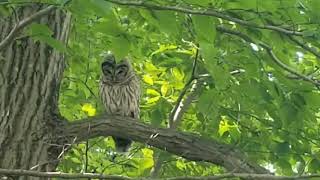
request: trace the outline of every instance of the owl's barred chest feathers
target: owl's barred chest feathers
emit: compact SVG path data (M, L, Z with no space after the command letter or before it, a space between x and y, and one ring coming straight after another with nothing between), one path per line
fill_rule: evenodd
M139 118L139 106L140 90L138 77L134 76L127 81L128 82L122 83L118 83L114 84L108 83L104 81L103 77L101 78L100 83L100 96L103 103L108 114L116 115L127 116L134 118Z
M131 117L135 119L139 119L140 84L139 78L136 75L132 66L128 60L124 59L118 62L115 61L115 57L111 54L107 54L104 58L104 60L101 66L102 73L100 81L100 95L102 102L105 107L106 113L110 115L118 115L122 116ZM117 152L126 152L130 148L132 141L130 137L120 136L114 135L113 138L115 143L115 147Z

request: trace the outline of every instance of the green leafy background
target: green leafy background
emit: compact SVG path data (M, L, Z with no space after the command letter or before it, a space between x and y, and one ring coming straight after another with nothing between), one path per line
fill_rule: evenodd
M274 31L243 26L214 17L184 14L171 11L158 11L142 8L115 5L103 0L79 0L71 2L65 7L73 16L69 42L67 47L51 37L52 31L44 25L33 24L26 30L26 35L31 35L35 41L42 41L67 54L67 67L61 87L60 102L61 113L71 121L103 113L98 93L98 85L100 73L101 54L110 51L119 59L129 55L141 80L142 91L141 112L141 121L157 127L167 127L169 114L176 103L178 97L191 75L194 60L198 46L200 55L196 70L196 75L208 75L204 80L204 84L196 99L184 115L178 130L195 133L201 136L231 144L246 153L249 158L272 171L282 175L293 175L305 173L315 173L320 171L320 162L319 117L320 99L319 90L311 83L300 80L274 63L266 51L259 46L246 42L240 38L215 30L219 26L241 32L247 35L256 41L268 44L283 63L302 74L318 78L319 60L312 54L291 41L288 36ZM125 175L135 177L149 175L157 159L164 161L159 176L166 177L185 175L197 176L223 173L224 169L209 163L190 161L164 152L144 144L135 142L128 155L118 155L114 158L114 143L112 139L102 137L88 141L88 148L85 143L72 146L72 150L65 154L58 169L65 172L90 172ZM168 1L154 0L148 2L162 5L212 9L219 10L231 16L261 25L270 24L288 28L294 27L303 30L303 39L319 52L320 28L319 0L264 0L174 0ZM243 70L245 71L231 76L230 71Z

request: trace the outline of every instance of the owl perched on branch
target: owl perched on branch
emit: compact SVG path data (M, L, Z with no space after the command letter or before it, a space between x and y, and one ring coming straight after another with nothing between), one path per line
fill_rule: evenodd
M103 62L101 65L102 71L102 75L100 81L100 96L103 104L104 104L107 114L113 115L128 116L135 119L139 119L140 84L139 78L136 75L132 66L128 60L124 59L117 63L114 56L111 54L107 54L104 58ZM130 139L126 139L118 137L113 137L115 143L116 151L121 152L127 152L132 142Z

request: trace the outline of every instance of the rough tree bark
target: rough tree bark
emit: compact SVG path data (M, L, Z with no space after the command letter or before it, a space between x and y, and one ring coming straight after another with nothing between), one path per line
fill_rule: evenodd
M62 78L64 62L64 58L62 54L57 52L53 48L42 42L35 42L29 37L24 37L21 32L14 37L19 37L6 46L0 53L0 139L0 167L14 169L29 169L36 166L38 171L51 171L55 169L57 162L55 161L61 148L53 145L58 144L56 136L56 131L61 118L60 117L57 104L58 98L59 84ZM49 28L54 32L53 37L65 43L68 37L70 17L57 8L42 16L34 22L48 25ZM5 39L12 29L17 25L17 21L22 20L29 17L33 14L46 7L45 5L34 4L16 10L15 15L5 18L0 18L0 40Z
M62 151L64 143L78 142L98 136L119 135L125 137L130 137L134 140L151 145L192 160L213 162L235 172L268 173L265 169L254 163L250 163L245 157L226 145L213 141L205 140L195 136L166 129L152 128L144 124L127 119L116 117L95 118L69 123L59 114L58 106L59 86L62 79L64 68L64 56L43 42L35 42L29 37L25 37L20 33L5 48L0 50L0 168L33 170L40 171L54 171L58 163L57 158ZM47 14L44 14L35 22L48 25L54 33L52 37L65 43L67 42L71 16L65 14L62 10L55 9ZM23 19L44 8L44 5L35 4L19 8L11 17L0 18L0 41L3 41L14 27L19 19ZM87 129L90 124L91 130L88 135Z

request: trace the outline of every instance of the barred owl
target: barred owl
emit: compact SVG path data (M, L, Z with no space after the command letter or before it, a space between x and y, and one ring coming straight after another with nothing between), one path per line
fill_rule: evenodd
M140 83L138 78L135 73L133 68L127 58L117 63L116 64L115 57L111 54L109 54L104 57L104 61L101 65L102 73L100 81L100 96L106 110L107 114L113 115L128 116L136 119L140 118L139 117ZM126 139L118 137L113 137L114 141L115 141L116 151L121 152L126 152L130 147L132 142L130 139Z

